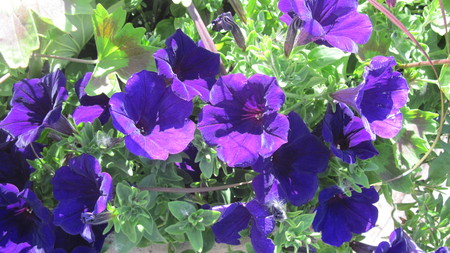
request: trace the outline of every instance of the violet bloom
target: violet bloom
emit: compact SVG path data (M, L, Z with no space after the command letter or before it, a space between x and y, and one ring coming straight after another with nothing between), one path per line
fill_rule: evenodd
M297 43L301 45L313 42L330 47L335 47L346 52L358 53L358 44L363 44L368 41L372 32L372 25L368 16L357 12L358 3L357 0L280 0L278 7L285 14L279 18L289 26L291 22L295 25L301 25L295 28L301 31ZM300 22L295 21L300 20Z
M84 91L92 75L92 72L87 72L82 79L78 80L75 84L75 91L77 95L81 105L77 107L73 113L74 120L77 125L82 122L93 122L97 117L101 123L104 124L109 120L110 115L108 105L109 101L109 97L104 94L99 95L95 96L90 96Z
M0 184L0 252L48 252L53 248L54 242L54 228L52 224L52 216L50 211L42 205L40 201L32 191L28 189L19 192L16 186L9 184Z
M15 84L13 88L13 93L11 101L12 108L4 120L0 122L0 127L19 139L15 142L18 147L24 147L38 139L42 131L46 128L51 128L65 134L71 134L73 130L65 117L61 114L62 104L67 98L67 90L65 89L66 79L63 73L58 70L39 79L24 79Z
M111 199L113 186L111 176L105 172L101 172L100 164L92 155L83 154L70 160L68 166L64 166L58 169L52 179L54 198L60 202L54 210L54 224L61 227L64 231L72 235L80 234L87 242L92 242L96 240L92 228L90 224L83 223L82 216L87 213L96 215L102 212L106 209L107 203Z
M318 179L317 174L324 172L328 166L329 154L329 149L315 136L311 133L299 115L294 112L288 114L290 129L287 143L283 145L275 152L271 158L261 159L253 166L253 170L263 173L259 177L265 174L273 174L279 183L281 190L281 195L286 197L292 205L300 206L306 203L312 199L318 187ZM272 185L269 182L268 186Z
M193 106L192 102L185 101L174 95L170 88L167 88L163 79L155 73L144 70L134 74L127 82L124 92L117 93L112 96L110 100L112 121L115 128L126 135L125 140L126 146L131 153L153 159L166 160L169 154L175 154L183 151L194 138L195 124L188 118L192 112Z
M399 227L392 232L389 239L390 243L384 241L379 244L374 253L425 253L425 251L421 250L409 236L405 233L401 227Z
M391 138L395 137L402 127L402 115L400 108L406 105L409 88L407 82L399 72L393 71L392 67L396 65L394 57L376 56L372 60L369 67L366 67L364 74L364 80L359 86L338 91L330 95L338 101L347 104L359 113L366 129L371 135L373 140L377 135L383 138Z
M255 199L246 204L240 203L234 203L230 205L224 206L213 207L213 210L222 212L221 218L212 226L212 229L217 243L224 243L234 245L240 245L239 239L240 237L239 232L251 225L250 232L250 236L253 247L256 253L270 253L274 252L275 245L271 239L267 238L275 227L275 221L274 212L279 216L278 201L279 201L278 188L275 183L264 197Z
M316 214L312 226L316 232L322 231L322 240L326 243L338 247L344 243L350 241L352 237L352 233L359 234L366 232L375 226L378 216L378 210L373 204L379 200L378 194L372 185L369 189L363 188L361 194L353 191L351 197L346 196L340 187L332 186L321 191L319 195L319 205L316 209Z
M336 104L336 111L333 113L330 105L328 105L327 111L324 117L322 128L322 132L324 140L330 143L331 149L335 155L345 162L351 164L355 163L357 157L363 160L368 159L378 154L377 150L373 147L371 136L365 129L362 120L354 115L352 111L345 104L340 103Z
M202 47L200 47L190 38L179 29L175 33L166 40L166 49L157 50L153 55L155 59L159 75L162 75L169 83L174 94L183 99L188 101L192 100L195 96L199 96L204 101L208 102L209 92L209 87L215 82L215 76L219 73L220 59L219 54L213 53Z
M213 146L217 146L217 153L219 158L230 166L249 166L255 163L259 156L265 158L269 157L283 144L287 142L289 123L287 117L277 112L284 103L285 97L275 78L259 74L255 74L247 80L243 74L231 74L226 76L221 76L211 89L210 98L211 105L205 105L199 115L198 127L206 143Z

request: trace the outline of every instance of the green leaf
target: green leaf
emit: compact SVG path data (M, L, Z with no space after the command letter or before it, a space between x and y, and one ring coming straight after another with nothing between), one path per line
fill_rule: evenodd
M181 201L171 201L173 202L169 202L168 205L169 209L173 216L175 216L179 221L183 221L191 214L196 211L196 208L191 204L187 202Z
M438 123L436 119L439 115L439 114L431 112L419 110L420 109L414 109L410 110L409 108L405 107L401 109L405 122L404 127L408 130L413 131L417 135L423 139L425 134L435 134L437 130Z
M187 229L189 224L187 221L184 221L171 225L166 228L165 229L166 232L173 235L180 235L186 232L188 232Z
M132 249L135 248L138 243L139 242L134 242L130 241L126 234L123 232L119 232L121 233L115 234L114 242L114 246L115 250L119 253L124 253L128 252Z
M211 177L213 173L213 166L212 161L209 161L205 158L200 161L199 166L202 173L203 173L206 178L211 178Z
M195 251L202 251L203 245L203 243L202 232L197 230L193 230L188 233L186 233L188 237L190 243L192 247Z
M427 141L421 138L412 131L407 131L409 130L402 129L400 133L396 136L397 141L396 143L398 151L405 161L410 168L416 164L420 159L421 154L423 154L427 152L429 146Z
M389 180L397 176L401 175L403 171L400 170L397 162L395 158L392 146L386 143L382 143L376 146L377 151L378 149L379 155L371 158L373 163L377 164L379 170L374 172L378 174L383 180ZM394 190L406 193L410 193L413 186L410 176L406 176L388 183Z
M132 191L131 187L121 182L121 183L118 184L116 188L116 193L119 203L120 206L125 206L130 203L129 202L128 199L130 195L131 197Z
M346 53L336 48L332 48L321 46L322 47L317 47L312 50L311 51L308 55L309 65L314 68L320 68L328 66L350 55L349 53Z
M120 8L110 14L107 11L101 4L98 4L93 16L94 32L98 56L98 63L93 72L91 80L86 88L86 92L90 95L97 95L104 93L109 96L116 92L120 91L118 84L107 79L112 77L111 74L115 73L125 82L131 75L144 69L149 70L155 70L155 63L152 54L156 51L153 47L142 45L141 41L145 33L145 28L141 27L135 29L131 23L125 24L126 15L126 11Z
M203 219L202 224L206 226L210 226L217 221L218 218L220 217L221 213L217 211L207 210L200 209L204 211L203 212L200 216L204 218ZM200 211L199 209L197 212Z
M0 29L0 52L3 56L6 62L10 68L24 68L28 66L30 56L32 52L40 47L37 26L33 14L34 12L45 22L55 26L62 31L69 32L76 30L69 19L67 19L66 14L88 14L93 11L90 7L90 0L75 1L63 0L31 0L23 1L7 0L2 2L2 8L0 8L0 24L2 24L2 29Z
M450 154L446 152L443 152L430 163L429 175L429 179L438 183L443 183L449 174L449 169Z
M439 84L440 82L442 92L443 92L447 99L450 99L450 66L447 64L442 67L441 72L439 78Z
M67 19L76 27L76 31L72 31L68 33L64 33L57 29L53 29L48 32L47 41L49 42L45 45L43 45L44 51L41 52L44 54L51 55L55 55L63 57L74 57L78 55L93 35L93 31L92 20L91 15L83 15L79 14L81 15L67 16ZM49 61L50 65L50 69L62 68L69 63L68 61L50 58Z

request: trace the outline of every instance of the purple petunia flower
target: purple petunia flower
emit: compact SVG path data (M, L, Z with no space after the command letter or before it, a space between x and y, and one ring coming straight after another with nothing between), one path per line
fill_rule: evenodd
M273 174L279 183L281 195L286 197L292 205L300 206L311 200L318 188L318 181L317 174L324 172L328 166L329 154L329 150L316 136L312 135L306 125L298 114L292 112L288 115L290 130L287 143L283 145L275 152L271 158L261 159L253 166L254 170L262 173L255 178L253 186L255 187L255 183L259 180L264 180L258 178L269 176L263 174ZM267 190L273 180L265 179ZM255 189L255 192L259 191Z
M155 73L144 70L136 73L128 80L124 92L117 93L112 96L110 100L112 121L115 128L126 135L125 140L126 146L131 153L153 159L166 160L169 154L175 154L183 151L194 138L195 125L192 121L188 119L193 109L193 104L178 97L168 88L167 88L163 79Z
M19 192L16 186L9 184L0 184L0 252L49 252L53 247L55 239L54 236L54 228L52 224L52 215L50 211L42 205L40 201L32 191L28 189Z
M78 80L75 84L75 90L78 97L81 105L77 107L73 113L74 120L77 125L82 122L93 122L97 117L103 125L109 120L110 115L108 105L109 101L109 97L104 94L99 95L95 96L90 96L85 92L85 88L87 85L92 75L92 72L87 72L82 79Z
M83 154L70 160L68 166L64 166L57 170L52 180L54 197L60 202L54 210L54 224L60 226L63 230L72 235L80 234L88 242L96 241L92 228L90 224L83 223L82 219L82 215L86 213L98 214L105 210L108 202L112 196L113 185L111 176L105 172L101 172L100 164L92 155Z
M365 232L374 227L378 217L378 209L372 204L377 202L379 198L378 194L373 187L367 189L363 188L361 194L353 191L351 197L346 196L340 187L332 186L321 191L319 195L319 205L316 209L316 214L312 226L316 232L322 231L322 240L326 243L338 247L344 243L350 241L352 237L352 233L360 234Z
M259 74L254 75L247 80L243 74L231 74L226 76L221 76L211 89L210 98L211 105L206 105L200 113L198 127L207 144L218 147L217 152L219 158L230 166L249 166L255 163L259 156L265 158L269 157L283 144L287 142L289 123L287 117L278 113L284 101L285 97L275 78Z
M200 47L190 38L179 29L175 33L166 40L167 49L161 49L156 51L153 56L155 58L158 74L163 76L171 85L171 88L175 95L185 100L190 101L196 96L200 96L203 101L208 101L209 93L209 88L215 81L215 76L219 73L220 59L219 54L213 53L202 47Z
M4 120L0 122L0 127L7 131L15 137L18 137L16 145L23 148L39 138L41 132L46 128L51 128L65 134L70 134L74 131L65 117L61 114L62 106L62 102L67 99L67 92L65 88L66 79L63 73L59 69L55 72L47 75L39 79L24 79L14 85L11 103L12 108Z
M399 227L392 232L389 239L390 243L384 241L379 244L375 251L375 253L412 253L410 252L419 253L425 253L425 251L421 250L409 236L405 233L401 227Z
M391 138L395 137L402 127L402 115L400 108L406 105L409 88L407 82L399 72L393 71L392 67L396 65L394 57L377 56L372 59L370 66L365 69L364 76L364 82L357 87L340 90L330 95L338 101L347 104L359 113L366 129L371 135L374 140L376 135L384 138Z
M330 47L335 47L347 52L357 53L358 49L358 44L363 44L368 41L372 32L372 25L368 16L357 12L358 3L357 0L280 0L278 7L285 14L279 18L288 25L292 23L295 25L301 24L295 29L300 29L300 33L297 44L301 45L313 42ZM303 22L296 22L297 19Z
M279 217L284 211L280 210L278 188L276 184L273 184L268 193L245 204L241 203L234 203L230 205L213 207L212 209L221 212L222 214L218 221L212 226L212 229L217 243L224 243L234 245L240 245L239 239L240 237L239 232L251 225L250 232L250 238L255 252L260 253L270 253L274 252L275 245L271 239L267 238L275 227L275 216Z
M339 103L336 106L336 110L333 114L330 104L325 115L322 126L322 132L324 140L330 143L331 149L335 155L345 162L351 164L356 162L356 157L363 160L368 159L378 154L378 153L372 143L371 135L365 130L362 120L354 115L352 111L345 104Z

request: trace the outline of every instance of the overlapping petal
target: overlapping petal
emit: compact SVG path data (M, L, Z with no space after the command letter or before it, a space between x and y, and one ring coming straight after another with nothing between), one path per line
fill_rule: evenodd
M274 153L282 144L286 143L289 124L286 116L277 113L284 102L284 94L278 86L275 78L257 74L247 80L243 74L233 74L220 77L211 90L210 99L211 105L206 105L202 110L199 116L199 129L208 145L218 145L218 157L231 166L246 166L254 164L259 156L268 157Z
M330 105L328 106L326 114L323 121L322 130L323 137L325 141L329 142L332 150L335 155L347 163L355 163L357 158L363 159L368 159L378 154L378 153L372 143L372 139L369 133L367 132L361 119L355 116L351 110L344 104L338 103L336 106L336 111L332 113L332 109Z
M407 101L409 88L407 82L399 72L393 71L392 67L396 65L394 57L377 56L372 59L370 66L366 68L364 75L364 82L356 87L338 91L330 95L335 99L350 106L359 113L367 131L371 134L373 140L376 134L383 138L391 138L395 137L402 127L402 115L400 111L401 107L405 106Z
M109 100L108 96L104 94L99 95L95 96L90 96L85 92L85 88L87 85L92 75L92 72L89 72L84 75L82 79L78 80L75 84L75 90L81 105L77 107L73 113L73 117L76 124L83 122L93 122L97 117L103 125L109 120L110 115L108 106Z
M264 174L269 173L274 175L279 184L281 191L281 196L285 196L291 204L299 206L304 204L312 199L318 187L318 183L317 174L325 171L328 165L329 155L329 150L316 136L312 135L306 125L297 113L291 112L288 116L291 131L289 133L288 142L280 147L271 158L263 159L260 158L257 163L253 166L254 170Z
M315 231L322 231L322 240L326 243L338 247L352 238L352 233L360 234L369 230L374 227L378 217L378 209L372 204L378 201L378 194L374 188L364 189L359 193L352 191L352 197L346 196L342 190L336 186L323 189L319 196L319 205L316 209L316 214L312 225Z
M32 191L28 189L19 192L16 186L9 184L0 184L0 252L49 252L53 247L55 241L54 232L54 228L52 222L52 215L50 211L42 205L40 201Z
M179 29L175 33L166 40L167 49L161 49L155 52L154 56L158 70L158 74L162 75L171 84L171 88L175 95L185 100L190 101L196 96L200 96L201 100L208 101L209 95L209 88L215 80L215 76L219 73L220 58L218 54L213 53L202 47L200 47L191 39Z
M66 134L72 134L72 129L67 121L61 114L62 106L62 102L67 99L67 90L65 89L66 79L63 73L58 70L39 79L24 79L15 84L13 90L13 96L11 100L11 104L12 108L4 120L0 122L0 127L19 139L15 142L18 147L24 147L37 139L44 128L49 127Z
M111 177L107 172L102 172L98 161L91 155L83 154L70 160L68 166L64 166L57 170L52 180L54 197L60 202L54 211L54 224L60 226L63 230L72 235L82 234L83 238L90 242L95 240L94 235L89 225L82 222L81 215L86 212L90 212L97 214L105 210L107 202L111 199L113 186Z
M175 154L183 151L194 137L195 125L192 121L188 119L193 109L193 104L178 97L166 86L164 80L155 73L144 70L135 74L129 79L125 88L125 92L117 93L112 96L110 101L112 118L114 127L126 135L125 140L126 146L133 154L143 156L152 159L158 159L163 160L167 159L169 154Z
M314 41L318 44L324 45L330 47L335 47L347 52L357 53L358 49L357 44L364 44L369 40L372 30L372 25L368 16L357 12L357 1L353 0L280 0L278 7L285 14L279 18L289 26L294 17L298 17L302 22L301 27L297 27L301 30L297 44L301 45ZM353 32L357 29L357 33Z

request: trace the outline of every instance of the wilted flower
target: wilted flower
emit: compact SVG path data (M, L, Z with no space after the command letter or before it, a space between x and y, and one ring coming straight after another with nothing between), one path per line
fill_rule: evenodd
M386 4L387 4L389 8L391 8L395 7L396 3L396 0L386 0Z
M263 173L256 177L265 176L262 174L273 174L279 183L280 191L281 195L286 197L292 205L300 206L312 199L318 187L318 181L317 174L325 171L328 165L329 155L329 150L316 136L312 135L306 125L297 113L291 112L288 116L290 128L288 142L280 147L271 157L264 159L259 159L257 163L253 166L253 170ZM265 189L272 184L267 181Z
M124 92L117 93L112 96L110 100L112 121L115 128L126 135L125 140L126 147L134 154L153 159L167 160L169 154L175 154L183 151L192 140L194 138L195 124L188 118L192 112L193 106L192 102L185 101L174 95L170 88L167 88L163 79L155 73L144 70L136 73L128 80Z
M48 74L42 78L28 79L24 79L15 84L13 88L13 93L11 101L12 108L4 120L0 122L0 127L7 131L15 137L18 137L16 145L23 148L32 142L38 139L42 131L46 128L51 128L65 134L70 134L74 131L65 117L61 114L62 104L67 98L67 90L65 89L66 79L63 73L59 69L56 72Z
M334 154L345 162L350 164L355 163L357 157L363 160L368 159L378 154L378 153L372 143L371 137L364 127L362 120L354 115L352 111L344 104L338 103L336 106L336 110L333 114L330 104L328 107L322 125L322 132L324 140L330 143L331 148Z
M407 82L399 72L393 71L392 67L396 65L394 57L377 56L372 59L369 67L366 67L364 74L364 80L359 86L338 91L330 95L338 101L347 104L359 113L366 129L371 135L374 140L376 135L384 138L391 138L395 137L402 127L402 114L400 110L407 102L409 88Z
M369 230L375 226L378 216L378 210L373 204L379 200L378 192L372 187L368 189L363 188L361 194L353 191L351 197L345 195L342 189L336 186L332 186L321 191L319 195L319 205L316 209L316 214L312 226L314 230L322 232L322 240L326 243L338 247L342 245L342 243L350 241L352 237L352 233L360 234Z
M233 17L230 12L226 12L219 15L218 18L214 19L212 22L213 27L211 28L215 31L225 30L226 31L231 31L232 34L238 46L244 50L246 49L245 40L245 39L239 27L234 20Z
M357 12L358 2L355 0L280 0L278 7L285 14L279 18L289 26L293 20L297 18L303 22L296 22L300 27L295 28L301 31L297 43L301 45L313 42L330 47L335 47L347 52L357 53L358 49L357 44L364 44L369 40L372 30L372 25L368 16Z
M54 210L54 223L59 226L66 232L72 235L80 234L87 242L92 242L96 240L91 225L83 222L82 215L88 212L94 214L99 214L105 210L108 202L111 199L113 186L111 176L105 172L101 172L100 164L92 155L83 154L70 160L68 166L64 166L58 169L52 179L54 198L60 202Z
M375 251L375 253L412 253L410 252L419 253L425 253L425 251L421 250L409 236L405 233L401 227L399 227L392 232L389 239L390 243L384 241L379 244Z
M218 146L217 151L218 157L230 166L249 166L255 163L259 156L266 158L270 156L283 144L287 142L289 123L287 117L278 113L284 101L285 97L275 78L259 74L254 75L247 80L243 74L231 74L226 76L221 76L211 89L210 100L211 105L207 105L200 111L198 127L206 143L213 146Z
M109 97L104 94L99 95L95 96L90 96L84 91L92 75L92 72L87 72L82 79L78 80L75 84L75 90L81 105L77 107L73 113L73 117L76 124L83 122L93 122L97 117L103 125L109 120L110 115L108 105L109 101Z
M203 101L207 101L209 96L209 88L215 81L215 76L219 73L220 59L219 54L213 53L202 47L200 47L190 38L179 29L175 33L166 40L166 44L167 48L158 50L153 55L155 59L159 75L162 75L170 85L172 90L176 96L188 101L192 100L195 96L199 96Z
M52 216L50 211L42 205L40 201L32 191L28 189L19 192L16 186L9 184L0 184L0 252L49 252L53 247L55 239L54 236L54 228L52 224Z

